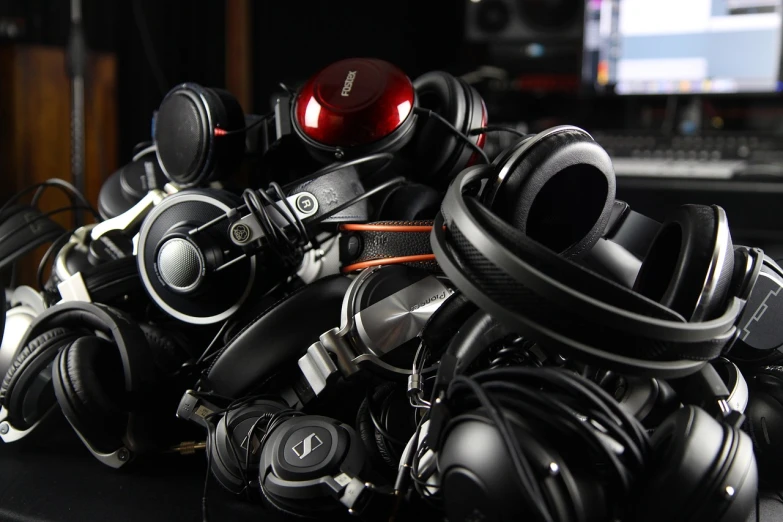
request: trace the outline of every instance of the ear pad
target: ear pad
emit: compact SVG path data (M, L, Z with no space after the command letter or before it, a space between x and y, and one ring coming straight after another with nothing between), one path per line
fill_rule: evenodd
M294 364L319 337L322 333L339 326L342 302L351 280L343 276L332 276L318 280L295 291L265 310L252 320L224 346L209 368L206 377L216 393L230 397L242 396L272 373L287 364Z
M444 118L460 132L466 134L472 129L486 125L486 112L483 101L477 91L462 80L444 72L434 71L420 76L413 82L419 106L431 110ZM417 169L429 183L436 183L445 186L461 170L466 167L475 152L462 141L452 134L442 123L426 117L423 124L418 122L412 149L416 161ZM482 147L484 140L484 135L468 138Z
M10 207L0 215L0 270L8 265L42 245L55 240L66 232L60 225L48 217L44 217L40 211L26 205Z
M136 262L135 257L126 257L103 263L89 268L82 273L86 287L93 302L103 303L121 308L125 308L129 303L139 302L141 297L146 297Z
M780 486L783 482L780 471L783 464L783 367L777 366L767 366L749 380L750 392L750 399L745 412L747 421L745 425L753 441L759 464L759 470L763 479L773 485Z
M728 425L718 422L703 410L692 406L685 406L671 416L658 427L652 439L653 454L650 460L649 481L639 502L635 520L640 522L708 520L719 522L744 522L753 509L758 487L757 470L751 439L747 434Z
M397 449L390 447L396 442L387 440L375 426L369 409L373 407L372 414L378 423L386 432L400 441L408 441L415 431L415 422L405 392L394 383L384 383L373 390L370 401L366 399L362 402L357 413L356 423L359 434L369 455L378 455L391 468L396 469L399 464L401 447Z
M726 218L717 207L697 205L682 205L663 225L652 243L639 271L634 287L635 291L672 309L692 321L712 320L720 314L730 286L734 260L733 248L727 225L718 221Z
M213 442L209 447L212 456L210 469L224 488L235 493L241 493L245 485L243 477L250 481L255 480L257 475L261 447L260 443L270 418L276 413L286 408L284 404L270 400L258 400L247 406L231 411L219 420L213 436Z
M63 328L55 328L40 335L28 343L19 353L11 366L6 373L0 386L0 400L7 411L12 425L18 429L26 429L36 422L54 401L50 394L45 394L34 397L28 397L28 392L40 377L48 380L48 374L41 374L57 355L59 349L76 338L77 334L70 330Z
M64 348L55 361L52 371L55 394L64 414L75 430L83 436L99 452L110 453L120 447L125 421L125 416L121 408L124 393L122 363L117 349L112 342L96 336L87 336L78 339Z
M530 149L518 159L512 154L521 146L513 147L496 159L493 165L503 179L502 184L492 195L491 201L486 201L490 209L502 219L532 239L567 258L579 257L585 254L603 234L611 214L615 196L616 182L611 160L605 151L585 133L573 130L567 130L546 137L531 145Z
M164 375L170 375L176 371L187 361L193 356L186 348L187 341L173 332L169 332L156 326L145 323L139 323L139 326L148 342L152 351L153 361L157 369Z
M186 83L172 89L162 101L156 116L154 128L154 139L157 146L157 155L161 168L168 178L183 187L202 184L233 173L241 161L244 150L244 115L238 102L227 91L205 88L193 83ZM216 127L232 133L219 136L214 132Z
M98 211L103 219L109 219L124 213L140 200L152 189L162 189L167 180L160 167L154 150L150 150L147 153L130 162L108 177L101 186L98 198Z

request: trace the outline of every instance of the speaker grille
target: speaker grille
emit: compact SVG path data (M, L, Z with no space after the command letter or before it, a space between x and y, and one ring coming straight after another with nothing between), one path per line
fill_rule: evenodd
M176 290L185 291L192 289L198 285L203 268L203 260L196 246L183 238L174 238L165 242L161 247L158 254L157 265L161 277L166 284Z

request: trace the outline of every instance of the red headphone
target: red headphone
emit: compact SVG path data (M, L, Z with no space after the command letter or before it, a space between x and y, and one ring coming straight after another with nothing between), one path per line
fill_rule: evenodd
M459 172L474 161L478 150L484 143L484 135L461 137L473 129L487 126L487 111L479 93L464 81L444 72L429 72L412 82L401 69L383 60L371 58L350 58L328 65L310 78L293 96L289 111L278 112L277 118L289 118L294 133L314 156L324 162L354 158L382 152L397 152L415 159L416 176L436 185L445 185ZM162 169L170 179L190 185L201 184L230 175L239 163L235 158L221 158L226 154L237 154L236 147L221 146L222 141L241 142L246 128L243 119L237 117L238 104L227 92L183 83L168 93L162 102L157 115L154 136ZM186 128L164 123L183 119L188 121ZM192 151L185 162L176 151ZM279 129L287 127L278 121L275 126Z

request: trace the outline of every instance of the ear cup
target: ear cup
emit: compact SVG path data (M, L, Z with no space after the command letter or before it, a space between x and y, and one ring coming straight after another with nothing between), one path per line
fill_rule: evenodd
M192 83L186 83L174 88L166 95L158 110L154 127L154 140L157 147L157 155L161 168L168 178L183 187L199 185L230 174L238 167L244 152L244 116L238 102L226 91L206 88ZM218 128L232 133L219 135L214 130Z
M750 399L745 412L747 421L745 425L753 441L759 464L759 470L763 479L770 484L777 486L783 483L780 472L783 461L783 367L775 366L767 366L749 380L750 392Z
M525 140L497 158L493 164L498 176L497 187L488 189L489 195L485 202L494 213L527 236L567 258L582 257L603 234L611 214L615 196L616 184L611 160L605 151L583 131L565 130L529 143L529 150L520 156Z
M123 401L123 368L117 348L110 341L94 336L80 337L64 348L58 356L53 367L53 378L55 394L64 414L75 430L83 436L99 452L110 453L122 445L121 439L125 423L125 418L121 405Z
M170 375L179 369L184 363L190 359L192 355L185 347L187 341L173 332L168 332L162 328L145 323L139 323L139 326L148 342L152 351L153 361L155 365L162 375Z
M365 399L361 404L357 413L356 421L359 434L369 454L380 456L381 460L395 470L399 463L399 454L395 454L394 450L390 448L384 436L378 431L372 419L373 414L381 427L388 432L397 433L401 431L407 431L404 426L396 425L390 418L390 408L387 404L389 400L393 400L393 395L397 389L396 383L384 383L373 390L370 400ZM409 438L413 435L412 431L406 434ZM375 408L371 414L370 407Z
M722 311L732 278L734 258L731 238L722 208L698 205L683 205L663 225L654 240L640 268L634 287L635 291L672 309L692 321L708 320L717 317Z
M23 347L6 373L0 386L0 400L3 406L8 412L12 425L18 429L26 429L36 422L40 416L54 401L49 404L42 404L30 414L25 414L25 408L28 389L57 355L59 349L64 345L74 340L77 334L69 329L61 328L54 328L38 336Z
M642 522L665 520L670 521L711 520L725 522L744 522L752 510L757 492L757 469L751 441L747 434L728 425L718 422L701 409L691 406L685 406L666 419L657 429L652 439L653 453L649 473L650 479L638 504L635 520Z
M241 493L245 485L244 479L251 481L256 479L261 448L260 443L269 421L274 414L286 408L283 404L270 400L258 400L247 406L231 411L219 419L214 435L214 443L210 445L209 450L212 454L211 471L224 488L235 493Z
M109 219L124 213L140 200L152 189L161 189L167 181L160 167L154 150L150 150L135 160L125 165L106 179L101 186L98 198L98 211L103 219Z
M392 190L383 203L378 215L378 221L413 221L433 219L438 212L442 198L436 190L426 185L415 183L402 185Z
M472 129L485 126L487 117L483 101L477 91L462 80L444 72L434 71L420 76L413 82L419 106L431 110L444 118L460 132L466 134ZM475 152L461 140L455 136L440 122L425 118L423 122L418 123L412 147L417 169L424 179L444 186L461 170L467 166ZM469 138L479 146L483 145L484 135Z

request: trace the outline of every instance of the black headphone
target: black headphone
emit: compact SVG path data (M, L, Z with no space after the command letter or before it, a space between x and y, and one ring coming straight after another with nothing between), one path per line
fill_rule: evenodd
M153 139L158 162L164 175L182 188L202 185L231 175L239 166L243 157L245 136L245 120L241 107L235 98L225 90L203 87L194 83L184 83L173 88L163 99L154 118Z
M459 174L448 190L431 235L434 254L444 272L465 295L515 331L545 346L621 372L671 378L692 373L729 348L738 335L737 322L762 265L762 251L732 247L726 215L720 207L685 205L661 225L639 270L632 290L598 275L573 262L586 253L604 233L613 208L615 180L610 159L604 150L583 130L565 125L520 141L497 157L491 166L472 167ZM477 196L478 181L487 181Z
M378 511L387 513L394 500L389 491L359 478L371 476L363 443L353 428L334 419L304 413L286 408L284 404L271 398L251 397L232 402L226 408L219 408L197 392L187 391L183 397L177 411L177 417L199 423L208 430L208 459L211 472L226 489L236 494L245 492L252 496L257 489L266 503L286 514L303 517L319 517L342 507L357 515L366 516Z
M63 227L51 219L36 208L22 204L9 207L0 214L0 270L11 264L40 246L54 241L65 233Z
M101 186L98 197L98 210L102 218L106 220L116 217L128 211L153 189L163 190L167 180L156 157L154 146L147 146L133 156L132 161L108 177Z
M151 446L149 428L142 422L152 409L150 392L162 373L157 364L169 363L168 357L181 357L170 353L171 345L161 331L146 333L124 313L103 305L80 302L64 302L47 310L35 319L20 343L23 347L4 376L0 390L0 437L7 443L26 437L52 410L56 400L66 418L91 453L101 462L112 467L120 467Z
M783 452L780 447L783 440L783 367L774 365L752 368L749 380L750 397L746 413L748 421L746 427L753 441L759 464L759 472L766 484L777 487L781 485L780 466L783 462Z
M356 170L347 163L327 167L285 188L273 183L268 190L245 189L241 198L228 191L213 189L189 189L168 197L150 212L141 227L138 243L138 266L145 288L155 303L175 318L194 324L208 324L227 319L240 308L255 287L262 291L291 276L304 261L304 247L314 241L316 227L327 222L366 221L368 209L366 198L398 181L393 180L365 192Z
M681 401L689 404L695 401L713 410L725 422L718 422L702 408L690 405L677 409L657 427L654 436L648 442L645 429L630 411L595 382L564 368L503 368L480 372L471 378L459 377L487 344L498 335L497 323L485 312L479 311L459 330L441 361L428 434L429 446L437 449L440 486L449 520L470 520L481 514L487 519L505 520L546 509L553 520L602 520L625 513L635 520L701 520L744 521L752 509L757 489L756 465L750 438L737 428L744 418L726 406L730 393L714 366L706 365L695 374L673 382ZM622 501L606 497L617 488L603 489L607 478L595 479L596 461L608 464L600 469L614 469L619 458L625 465L617 469L624 478L627 496ZM590 447L588 433L597 431L593 423L578 421L575 412L601 425L598 445ZM516 444L531 466L527 471L519 468L509 448ZM623 446L622 452L611 449L580 464L586 452ZM526 484L521 491L512 478L517 473ZM588 441L588 445L575 451L576 440ZM519 502L520 495L533 490L525 502ZM610 505L621 511L612 515Z

